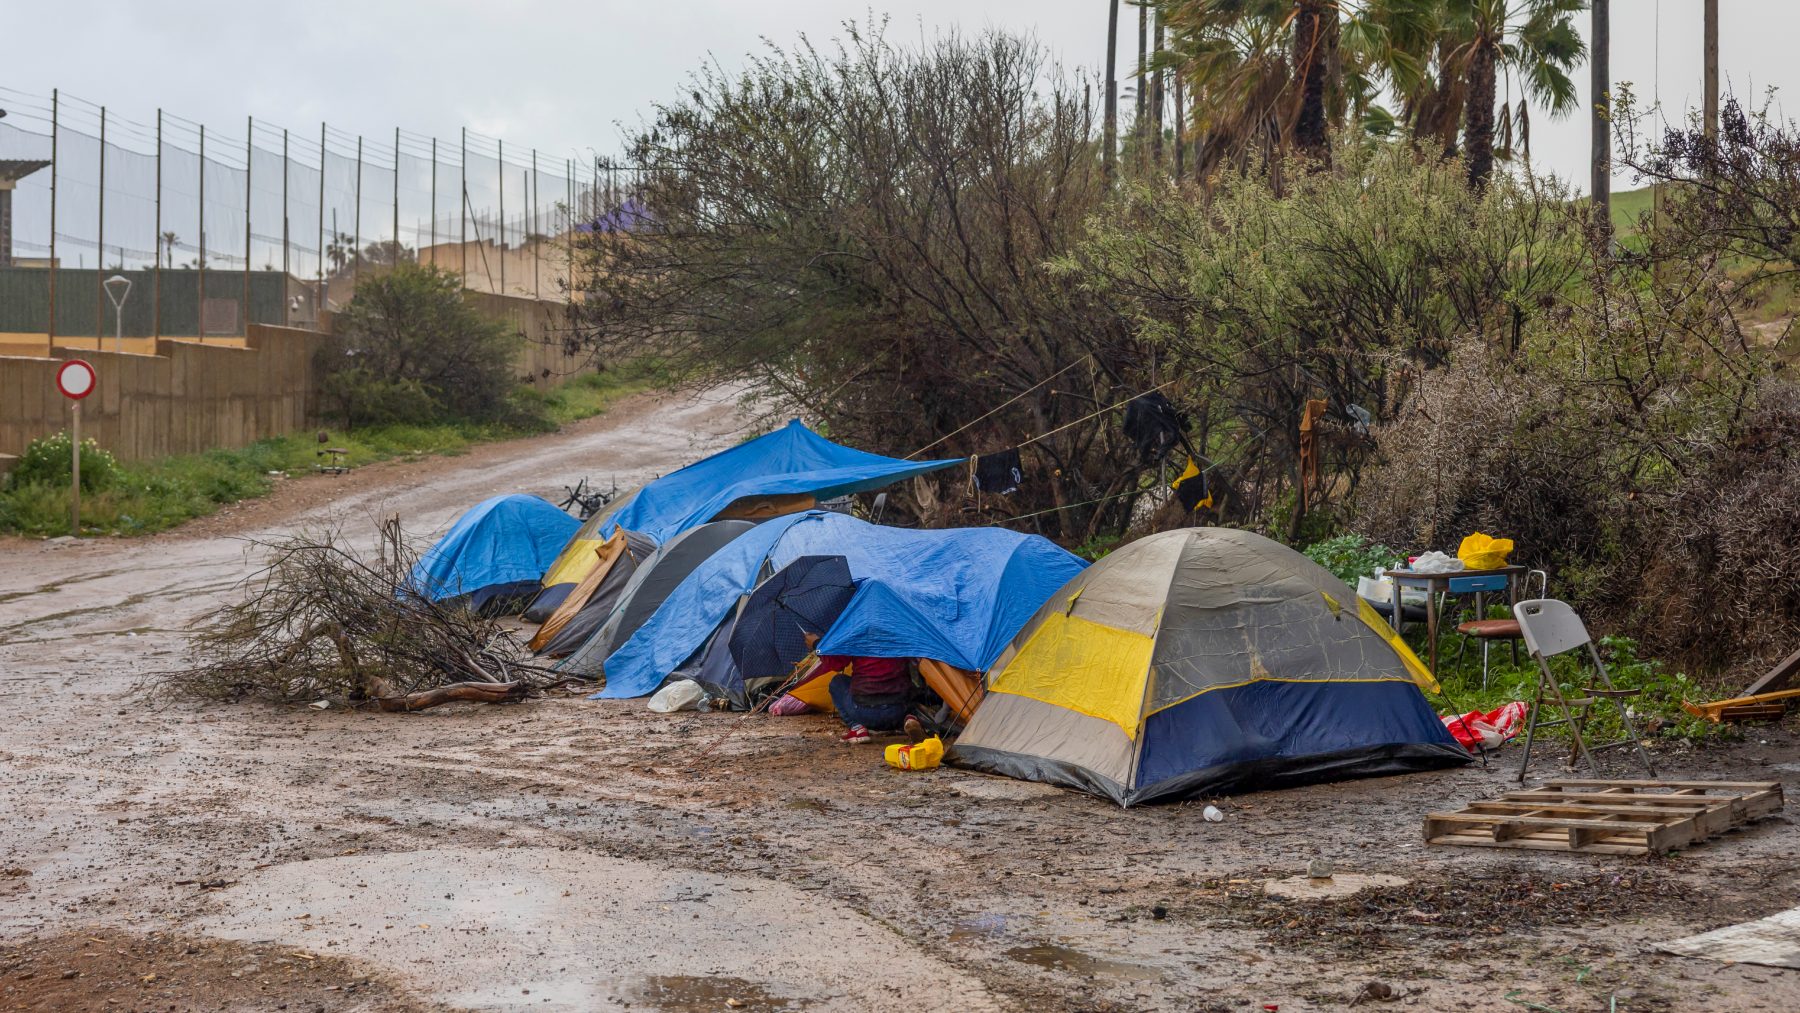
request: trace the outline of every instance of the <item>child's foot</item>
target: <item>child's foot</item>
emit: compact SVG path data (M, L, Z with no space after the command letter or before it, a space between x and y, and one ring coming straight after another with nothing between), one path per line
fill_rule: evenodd
M859 724L850 726L840 737L839 741L848 745L870 742L871 737L869 731L865 726Z
M923 740L926 735L924 724L918 717L910 714L905 717L903 724L903 731L908 738L915 743Z

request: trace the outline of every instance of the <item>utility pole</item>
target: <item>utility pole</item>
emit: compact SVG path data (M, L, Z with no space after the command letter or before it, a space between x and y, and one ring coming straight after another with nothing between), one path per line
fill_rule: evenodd
M460 262L461 282L464 289L468 287L467 271L468 218L467 213L468 200L467 181L467 128L463 127L461 133L461 149L459 169L461 177L460 182L459 212L460 226Z
M1106 70L1106 88L1103 142L1103 162L1105 179L1110 184L1116 175L1117 135L1117 61L1118 27L1120 0L1110 0L1107 39Z
M319 150L319 182L317 212L317 285L315 293L313 324L315 330L319 329L325 299L327 283L326 263L327 247L325 236L325 187L327 152L326 148L327 136L326 124L322 121L321 126Z
M1591 8L1590 58L1591 130L1591 207L1594 227L1606 236L1611 235L1610 202L1611 169L1610 146L1610 120L1611 108L1609 60L1610 50L1610 0L1593 0Z
M398 193L400 174L400 153L401 131L397 126L395 130L394 153L392 231L393 241L392 257L393 265L397 267L400 261L400 242Z
M1719 0L1704 0L1704 136L1709 140L1716 140L1719 124Z

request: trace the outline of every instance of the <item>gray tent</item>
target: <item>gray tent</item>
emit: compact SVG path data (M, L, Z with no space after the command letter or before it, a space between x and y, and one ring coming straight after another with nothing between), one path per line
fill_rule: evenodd
M558 666L559 670L590 677L602 675L604 660L619 646L626 642L656 611L680 583L707 558L753 526L753 521L728 520L708 523L681 533L664 545L637 569L603 622Z
M638 571L654 557L656 550L650 539L635 532L624 531L628 549L609 570L578 612L565 623L538 653L554 658L566 656L580 647L611 614Z

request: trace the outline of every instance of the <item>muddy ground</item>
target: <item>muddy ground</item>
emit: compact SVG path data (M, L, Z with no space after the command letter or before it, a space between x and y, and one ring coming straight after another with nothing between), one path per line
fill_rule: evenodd
M373 518L398 513L413 532L441 531L463 507L498 491L556 492L579 477L635 483L741 438L730 399L639 399L555 436L479 448L463 456L376 465L342 478L294 478L272 496L153 539L0 544L0 1009L1263 1010L1381 1009L1736 1010L1800 1008L1800 972L1658 955L1651 944L1800 905L1800 838L1783 814L1670 858L1649 859L1424 846L1421 816L1508 788L1510 765L1230 797L1213 824L1192 804L1123 811L1085 795L951 770L906 775L884 767L878 746L838 746L829 717L651 716L636 702L591 703L571 694L507 707L456 706L410 715L168 703L144 695L145 677L181 662L186 627L248 570L244 538L333 520L373 538ZM1800 743L1790 728L1758 728L1743 742L1698 753L1667 744L1656 751L1667 774L1798 782ZM1313 857L1335 859L1341 877L1397 877L1345 898L1295 900L1266 894L1263 882L1298 875Z

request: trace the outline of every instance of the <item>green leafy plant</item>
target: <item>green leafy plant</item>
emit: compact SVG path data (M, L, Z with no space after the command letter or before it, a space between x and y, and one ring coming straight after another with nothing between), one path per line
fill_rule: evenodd
M1357 534L1345 534L1313 543L1302 550L1304 555L1354 587L1358 577L1372 575L1376 568L1394 565L1402 557L1398 551Z
M11 473L11 482L14 488L29 484L55 485L65 490L69 486L73 456L70 435L66 430L32 440ZM95 492L109 487L117 477L119 468L116 458L90 438L82 440L81 457L81 487L84 492Z

